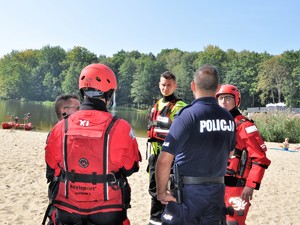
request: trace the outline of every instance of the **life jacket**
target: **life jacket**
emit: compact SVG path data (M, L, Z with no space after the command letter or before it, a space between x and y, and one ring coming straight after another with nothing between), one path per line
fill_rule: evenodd
M149 118L148 125L148 129L147 133L148 137L148 142L158 141L159 142L163 142L168 133L172 123L172 120L170 119L170 115L174 106L175 106L177 101L182 100L177 98L169 102L160 110L159 109L159 104L161 104L162 100L157 101L151 109L149 114L148 115L148 120Z
M240 178L244 178L246 176L244 176L246 168L248 157L248 153L246 148L241 149L235 148L234 153L233 151L233 156L229 159L227 169L227 175L229 175ZM235 116L236 130L237 130L240 125L246 121L248 121L255 122L252 120L247 119L249 118L244 117L243 116L241 120L238 115L236 118Z
M65 120L65 125L63 149L63 160L59 163L60 171L58 193L53 201L54 205L59 208L71 213L77 213L83 215L87 215L102 212L115 211L119 211L125 208L123 188L129 187L125 176L122 175L121 171L113 171L109 164L109 143L110 133L113 132L113 126L119 119L110 115L97 121L97 123L87 120L78 119L78 117L70 117Z
M256 127L253 120L251 120L242 115L239 115L234 118L236 124L237 140L236 148L232 157L228 160L227 173L225 179L225 184L228 186L238 186L242 187L246 185L254 188L258 190L260 186L260 183L264 173L264 170L267 169L270 164L270 160L266 157L265 152L267 148ZM242 128L241 130L240 127L244 122L252 122Z

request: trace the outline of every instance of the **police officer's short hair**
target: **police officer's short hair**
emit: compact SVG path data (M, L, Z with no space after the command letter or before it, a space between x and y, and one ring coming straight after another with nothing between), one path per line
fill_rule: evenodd
M205 64L196 71L194 75L194 81L198 88L199 89L205 90L208 91L215 91L218 89L219 81L219 74L216 68L213 66L209 64Z

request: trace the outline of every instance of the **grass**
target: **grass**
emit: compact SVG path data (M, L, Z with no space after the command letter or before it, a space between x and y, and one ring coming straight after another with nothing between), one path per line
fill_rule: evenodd
M283 142L286 137L288 137L290 143L300 143L300 115L293 113L289 111L274 111L276 112L260 113L256 113L251 116L259 130L260 133L264 140L268 142Z

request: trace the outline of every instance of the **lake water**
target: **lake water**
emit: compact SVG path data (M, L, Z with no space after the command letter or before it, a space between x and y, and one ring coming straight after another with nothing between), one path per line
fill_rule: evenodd
M49 132L52 128L54 124L58 122L53 106L34 103L27 102L13 101L8 101L0 100L0 122L7 122L11 120L11 118L18 117L19 119L19 123L24 123L24 119L27 113L31 113L28 121L32 123L36 131L42 131ZM119 111L117 107L115 110L111 111L113 115L117 116L128 121L131 125L135 131L138 137L147 137L147 124L148 120L147 117L147 113L141 112L120 110Z

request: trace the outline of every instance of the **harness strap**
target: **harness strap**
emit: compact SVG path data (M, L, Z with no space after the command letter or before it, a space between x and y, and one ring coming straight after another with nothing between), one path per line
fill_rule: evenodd
M71 204L66 203L66 202L54 200L54 204L57 204L71 209L76 210L80 212L85 213L94 212L98 210L109 209L122 209L122 205L117 204L109 205L103 205L91 208L79 208Z
M61 176L61 180L64 181L78 182L89 183L94 183L92 184L100 183L115 182L119 179L121 178L121 172L119 171L115 173L107 174L103 175L97 174L81 174L73 172L69 172L64 170L62 170Z
M51 209L53 212L54 207L53 209L53 204L51 203L48 205L43 218L42 225L45 225L46 221L50 214L51 215L53 213L50 213Z
M103 153L103 168L104 174L106 174L107 176L108 170L107 172L108 164L107 166L108 161L109 151L109 142L108 144L109 139L109 135L110 131L117 120L119 118L116 116L115 115L112 119L105 132L104 138ZM108 199L108 185L107 182L105 186L104 184L104 201L107 201Z
M65 125L64 130L64 134L63 151L64 159L65 169L68 170L68 165L67 158L68 160L67 148L67 144L68 136L66 135L68 130L69 125L68 124L68 117L64 117L64 123ZM65 192L65 196L68 198L69 193L69 189L67 188L66 188ZM68 180L65 184L65 186L68 187Z
M244 187L246 183L246 180L244 179L231 176L225 176L225 182L226 186L235 187Z
M236 127L238 127L240 125L244 122L249 121L253 123L255 122L251 119L245 118L244 118L242 119L236 123Z
M182 179L184 184L205 184L203 183L211 184L216 183L214 184L219 183L224 183L224 177L195 177L183 176Z

